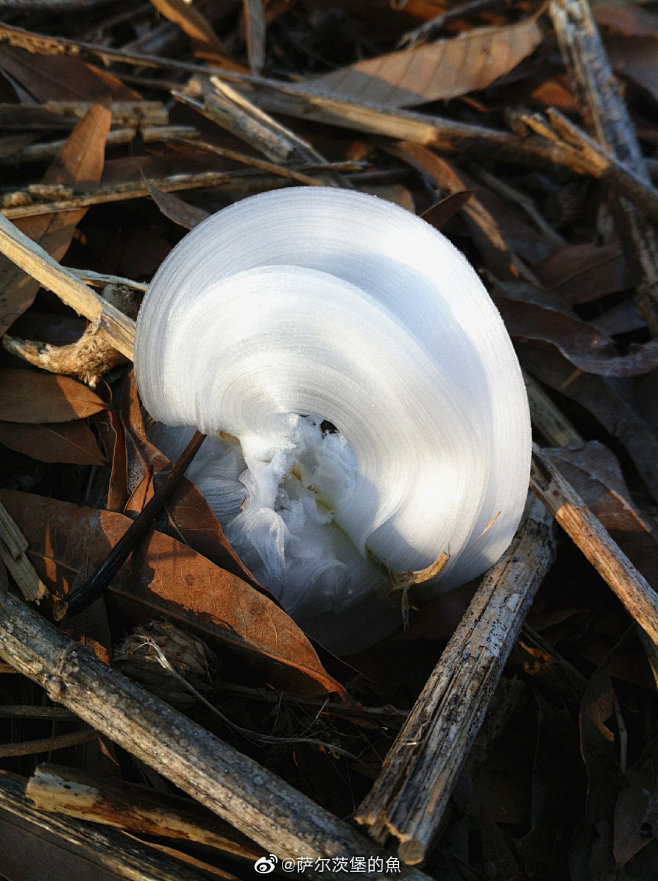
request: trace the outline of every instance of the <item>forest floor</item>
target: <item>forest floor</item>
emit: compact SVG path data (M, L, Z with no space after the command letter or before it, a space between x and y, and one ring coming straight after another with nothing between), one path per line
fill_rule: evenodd
M0 0L0 471L0 551L10 573L0 595L0 875L11 881L80 878L247 878L258 872L311 877L432 877L447 881L656 881L658 877L658 242L658 6L655 2L491 0L225 0L126 2L107 0ZM204 218L248 195L299 184L341 186L380 196L428 220L468 256L503 317L524 371L536 444L531 486L538 498L511 553L488 577L413 608L408 626L360 654L341 660L311 642L240 565L201 494L185 481L178 484L148 538L83 614L64 616L66 599L102 564L129 524L145 507L170 463L148 438L131 365L135 320L145 287L174 245ZM178 710L173 717L127 686L103 678L107 664ZM83 642L91 651L71 663L67 639ZM221 600L189 586L212 583Z

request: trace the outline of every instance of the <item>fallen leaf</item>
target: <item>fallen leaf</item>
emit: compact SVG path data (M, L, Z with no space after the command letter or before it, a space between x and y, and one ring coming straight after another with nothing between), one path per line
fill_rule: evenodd
M134 552L113 581L112 592L147 607L149 616L159 614L181 621L201 635L216 637L235 649L268 661L267 671L298 693L345 692L344 688L326 673L310 643L299 628L276 604L238 577L220 568L176 539L158 532L151 532ZM105 560L110 549L115 546L133 521L122 515L16 491L0 490L0 499L22 530L29 544L29 556L39 574L60 594L66 594L76 587Z
M646 329L646 322L640 314L636 304L630 300L624 300L596 317L591 318L589 323L606 335L611 337Z
M582 763L578 752L575 725L570 713L565 707L548 699L539 689L533 689L533 695L537 710L537 737L531 779L531 808L530 831L515 842L526 877L536 879L568 878L568 852L574 824L581 811Z
M171 468L171 462L148 440L144 426L134 374L131 373L127 380L120 415L122 441L116 445L113 466L113 479L117 480L116 489L112 483L110 489L115 508L136 516L153 494L153 479L160 481ZM163 515L156 521L156 527L162 532L184 540L187 544L219 566L247 581L255 588L269 595L243 564L228 542L219 523L210 509L204 497L191 482L183 478L170 496ZM125 497L119 498L119 486L125 486Z
M566 313L537 303L524 302L520 300L497 296L494 300L513 339L524 340L536 340L555 347L575 366L585 372L608 377L631 377L647 373L658 367L658 340L641 345L632 345L627 355L619 355L613 342L590 324Z
M641 850L653 841L658 840L658 738L655 738L642 755L639 760L627 773L627 787L621 791L617 800L614 815L614 854L617 865L623 867Z
M440 231L444 225L463 208L473 195L474 190L464 190L455 192L431 206L422 213L421 218Z
M384 54L372 59L361 61L327 74L308 80L308 84L329 94L333 98L361 101L391 107L404 107L441 99L448 99L483 89L513 69L541 43L542 35L535 19L528 19L517 24L503 27L477 28L457 37L420 45L410 49Z
M536 274L548 291L559 297L562 302L571 305L591 302L609 294L628 289L632 286L633 280L629 265L622 248L617 244L598 246L591 243L584 243L560 248L534 267Z
M106 403L85 385L68 377L18 368L1 368L0 373L0 413L5 421L34 424L68 422L88 416L106 409Z
M28 424L0 421L0 443L11 449L25 454L39 461L83 465L104 465L107 461L99 448L93 433L85 421L81 421L45 424Z
M634 389L628 380L604 377L586 373L576 368L554 348L524 343L519 341L515 345L523 367L541 382L575 401L596 418L603 427L625 447L654 498L658 500L658 434L645 419L644 412L637 407L634 401ZM647 379L656 375L650 372Z
M18 82L38 101L75 101L94 102L109 98L119 101L139 100L141 96L133 90L125 86L119 79L108 72L73 57L61 55L40 55L18 48L3 45L0 49L0 68Z
M614 70L618 74L648 92L654 101L658 102L658 41L653 37L611 37L605 40L606 50Z
M233 61L226 53L222 44L212 26L198 8L185 0L151 0L152 5L165 17L179 26L190 39L196 56L219 64L227 70L244 71L244 67Z
M111 122L111 114L108 106L95 103L75 128L43 179L43 184L57 184L88 183L100 180L103 168L106 141ZM60 261L67 252L77 225L87 212L86 208L76 210L30 217L17 221L16 226L46 250L51 256ZM40 286L38 282L23 272L5 257L0 257L0 337L32 303Z
M386 147L387 151L410 164L422 173L430 176L442 190L449 191L453 196L469 189L473 194L463 205L464 213L476 244L490 268L498 277L506 278L514 275L511 265L512 259L505 240L495 220L478 199L475 185L462 173L457 171L450 163L424 146L408 142L400 142Z
M656 23L655 16L650 12L638 6L623 3L615 5L592 5L592 15L597 25L604 31L630 37L646 36L655 38L656 32Z
M603 877L612 870L612 827L615 805L620 791L624 784L624 778L619 765L616 738L609 724L613 711L614 694L611 678L605 670L599 669L592 676L582 700L580 712L580 733L581 751L587 775L586 821L598 840L590 858L590 868L593 877Z
M188 203L173 193L165 193L155 187L147 178L143 177L144 182L157 206L164 216L186 229L191 230L210 215L202 209Z

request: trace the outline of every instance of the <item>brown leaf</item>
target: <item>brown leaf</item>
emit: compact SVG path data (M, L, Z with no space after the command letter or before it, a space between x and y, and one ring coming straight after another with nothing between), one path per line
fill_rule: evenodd
M188 203L173 193L165 193L153 186L147 178L143 176L144 182L157 206L163 215L177 224L189 230L193 228L209 216L209 213L202 209Z
M111 484L110 490L116 509L137 515L153 493L152 479L159 480L170 470L171 463L148 439L145 432L134 373L128 377L121 413L121 429L124 439L116 444L113 468L113 479L116 472L116 491ZM245 580L260 591L266 592L239 559L225 537L222 529L203 496L189 480L183 478L169 498L165 514L156 523L156 527L164 533L183 539L192 548L205 556L217 565ZM125 496L119 502L118 489L125 479Z
M628 786L621 792L617 800L614 816L614 854L617 865L623 867L641 850L651 842L658 839L658 738L655 738L638 761L627 773Z
M70 185L74 183L88 183L100 180L104 162L105 146L111 123L111 114L109 108L100 104L94 104L75 128L58 156L44 176L43 183ZM86 213L87 208L77 210L36 216L17 221L16 226L41 246L58 261L66 254L77 225ZM16 319L31 305L39 288L39 283L26 274L3 256L0 260L0 337L4 334Z
M181 621L206 636L214 636L239 651L244 651L268 661L268 670L285 682L286 686L300 693L338 692L345 695L344 688L326 673L313 648L299 628L277 605L236 576L221 569L182 543L159 532L152 532L132 555L113 581L113 592L146 605L151 616L158 613ZM16 491L1 490L0 499L26 536L31 560L42 577L61 593L67 593L97 568L128 528L132 520L122 515Z
M9 448L43 462L76 464L81 465L103 465L107 462L99 448L93 433L85 421L81 421L33 425L0 421L0 442Z
M88 416L106 409L106 403L85 385L68 377L17 368L1 368L0 373L0 413L5 421L36 424L66 422Z
M152 5L165 17L179 26L190 39L196 56L219 64L228 70L237 70L244 71L243 67L230 59L211 25L205 17L195 6L182 0L151 0Z
M440 231L444 225L463 208L473 195L474 190L464 190L455 192L431 206L422 213L421 217L436 229Z
M655 16L650 12L635 5L597 5L592 6L592 15L599 28L609 32L630 37L656 37L656 25Z
M442 190L447 190L453 195L472 190L473 194L464 204L464 213L477 246L491 270L500 278L507 278L514 275L511 265L512 259L505 240L493 216L482 204L477 195L477 189L466 175L458 171L448 162L426 147L409 142L400 142L386 147L387 151L407 162L423 173L429 175Z
M585 372L608 377L630 377L647 373L658 366L658 341L632 346L626 355L618 355L613 342L591 325L565 313L539 304L499 296L494 298L511 336L520 340L536 340L556 347L572 364Z
M124 85L119 79L108 72L75 58L61 55L40 55L18 48L3 45L0 49L0 67L23 86L35 99L42 102L55 101L76 101L93 102L100 101L108 97L120 101L140 100L141 95Z
M580 712L580 731L581 751L587 774L586 818L594 834L599 838L591 858L590 867L595 877L602 877L612 869L612 848L611 835L614 810L618 795L625 781L619 765L616 738L609 724L613 713L614 695L611 678L605 670L599 669L594 674L583 697Z
M602 523L621 548L651 584L658 584L658 543L649 523L633 505L628 488L624 480L619 463L613 453L598 441L592 441L579 448L558 448L547 452L589 508Z
M513 69L539 45L542 38L540 29L533 18L510 26L475 29L464 35L386 54L345 67L307 82L336 98L365 102L393 107L404 107L441 99L448 99L482 89Z
M658 41L653 37L613 37L606 39L605 44L612 66L616 73L648 92L654 101L658 102Z
M575 369L557 350L518 342L516 346L522 365L540 381L577 402L596 418L607 431L624 445L654 498L658 500L658 435L647 422L642 411L635 405L633 391L628 381L620 379L607 379Z
M628 263L621 247L617 244L609 244L600 247L590 243L584 243L560 248L534 267L537 276L548 290L569 305L591 302L609 294L624 290L632 286L633 281Z

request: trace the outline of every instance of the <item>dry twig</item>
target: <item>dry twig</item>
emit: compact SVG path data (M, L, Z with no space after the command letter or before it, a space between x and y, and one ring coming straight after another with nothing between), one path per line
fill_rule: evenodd
M0 655L19 671L46 689L50 699L73 710L75 714L147 764L257 843L278 854L315 859L351 855L390 857L377 849L365 838L257 763L241 754L123 676L110 669L85 648L73 642L11 594L0 589ZM428 878L421 872L406 870L399 877L417 881ZM365 872L360 877L374 881L379 873ZM349 872L337 872L335 878L348 878Z
M558 523L567 533L615 593L631 616L653 642L658 646L658 595L619 547L599 521L591 512L568 482L540 448L534 446L530 487L551 512Z
M438 828L466 757L484 719L487 708L535 594L552 561L553 555L548 515L540 504L529 502L526 517L506 554L485 576L468 609L427 682L410 715L385 759L381 774L357 812L357 821L370 827L370 835L381 843L391 833L400 840L399 854L404 863L415 864L422 861Z

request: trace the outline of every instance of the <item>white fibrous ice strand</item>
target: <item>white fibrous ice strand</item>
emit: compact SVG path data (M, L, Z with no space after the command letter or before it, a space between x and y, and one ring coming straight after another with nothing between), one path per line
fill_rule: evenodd
M237 553L307 631L338 652L352 651L375 641L400 623L388 596L393 573L425 569L445 551L450 557L428 592L457 586L485 571L505 551L520 520L528 484L530 444L528 405L519 365L502 321L479 279L461 254L439 233L406 211L374 197L332 188L293 188L250 197L208 219L182 240L158 271L147 293L136 325L135 368L142 399L152 417L170 426L195 426L209 435L189 473L215 512ZM153 440L174 458L189 430L157 427Z

